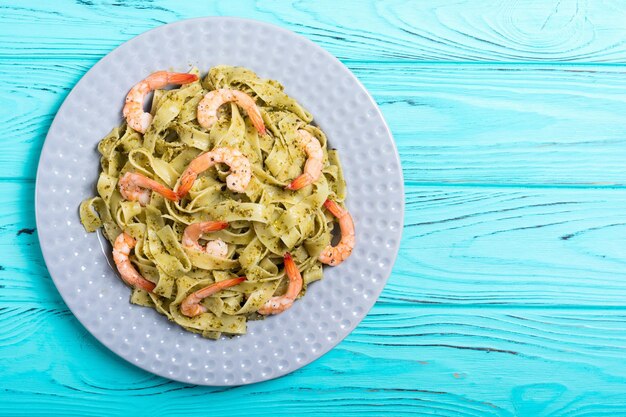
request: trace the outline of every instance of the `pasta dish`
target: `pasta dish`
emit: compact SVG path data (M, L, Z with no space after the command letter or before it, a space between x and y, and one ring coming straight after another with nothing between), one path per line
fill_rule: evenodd
M130 302L152 308L186 329L208 338L246 333L246 321L284 312L305 294L307 286L323 277L323 265L339 265L349 256L355 243L354 224L344 206L346 187L338 152L329 148L325 134L312 123L313 116L286 93L277 81L259 78L254 72L241 67L215 66L202 78L196 68L189 73L155 72L133 87L128 94L123 110L125 122L111 131L98 144L101 161L96 196L82 201L79 211L82 224L89 233L100 228L113 247L113 258L120 277L132 289ZM332 245L334 224L339 225L340 241ZM154 92L149 113L143 109L149 92ZM165 90L172 84L180 87Z

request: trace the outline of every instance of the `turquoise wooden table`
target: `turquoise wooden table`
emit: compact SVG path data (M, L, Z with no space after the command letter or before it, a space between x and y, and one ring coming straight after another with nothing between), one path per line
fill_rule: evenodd
M0 132L0 414L13 415L150 415L316 415L573 416L626 415L626 17L626 3L614 1L407 1L189 2L137 0L106 5L99 1L0 1ZM284 378L254 385L224 389L187 385L153 376L116 357L88 334L64 305L44 265L36 236L33 203L35 170L44 138L54 115L71 88L90 67L119 44L148 29L180 19L208 15L232 15L272 22L310 38L342 60L368 88L388 120L402 157L406 191L405 225L400 255L384 292L369 315L347 339L319 360Z

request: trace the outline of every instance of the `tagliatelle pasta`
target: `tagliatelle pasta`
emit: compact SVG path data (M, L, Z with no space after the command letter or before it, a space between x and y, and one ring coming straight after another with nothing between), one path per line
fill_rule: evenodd
M245 333L247 320L260 318L259 311L270 299L287 291L288 281L283 264L285 253L289 252L302 276L304 294L307 285L322 278L323 271L319 256L330 243L334 218L323 205L328 199L341 204L346 196L346 187L337 151L328 149L325 133L312 124L312 115L285 93L278 81L262 79L247 68L216 66L205 77L171 90L155 90L150 113L152 117L143 134L124 124L115 128L100 141L101 169L97 184L97 196L84 200L79 209L81 221L87 231L92 232L101 227L105 236L112 244L123 232L134 240L130 260L141 276L150 282L149 291L135 287L130 298L132 303L153 308L186 329L209 338ZM127 200L120 191L120 179L128 172L140 174L172 190L180 187L180 178L193 160L203 153L219 148L232 148L245 156L250 163L251 176L242 192L231 191L225 180L230 173L230 167L219 163L198 175L190 189L177 200L152 191L145 202ZM198 124L197 109L207 92L234 89L254 99L265 128L262 132L235 100L223 105L209 129ZM227 222L229 227L203 234L206 241L222 240L226 245L224 257L182 245L183 236L188 225L206 221ZM301 140L309 136L320 142L322 156L322 174L311 184L297 190L286 189L294 179L302 175L307 159ZM181 303L193 293L212 284L242 276L247 278L200 300L202 313L191 317L181 312ZM191 73L200 75L195 68Z

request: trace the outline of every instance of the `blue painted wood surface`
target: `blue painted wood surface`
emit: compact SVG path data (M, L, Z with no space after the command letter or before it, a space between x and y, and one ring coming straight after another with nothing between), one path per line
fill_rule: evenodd
M212 415L321 415L572 416L626 415L626 255L626 3L614 1L406 1L190 2L138 0L112 3L56 1L0 1L0 123L2 130L0 160L0 415L147 415L201 414ZM350 336L322 359L284 378L250 386L223 389L186 385L153 376L119 359L91 337L66 308L45 269L34 229L33 197L35 170L44 137L57 109L76 81L100 58L121 43L146 30L178 19L208 15L244 16L278 24L310 38L341 59L370 90L389 122L402 157L406 189L406 219L401 251L389 283L373 310Z

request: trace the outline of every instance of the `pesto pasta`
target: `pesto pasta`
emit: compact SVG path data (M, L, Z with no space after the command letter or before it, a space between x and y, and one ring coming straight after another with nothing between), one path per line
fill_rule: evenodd
M148 284L134 287L130 296L131 303L152 308L186 329L208 338L246 333L246 321L262 318L259 310L273 298L287 293L291 278L285 273L286 253L290 253L302 277L302 297L307 285L324 277L320 254L331 244L334 217L324 206L328 199L341 204L346 198L346 187L337 151L329 149L325 134L312 123L313 116L285 92L278 81L260 78L250 70L241 67L215 66L201 79L197 68L190 71L199 77L173 90L155 89L148 122L144 124L145 131L128 122L116 127L98 143L102 167L97 182L97 195L82 202L79 211L81 221L88 233L100 229L114 247L114 256L126 257L126 267L132 267ZM238 150L251 170L244 189L234 191L226 177L238 174L233 166L217 162L193 176L187 190L182 194L181 176L188 174L191 162L216 149ZM224 95L226 91L239 92L219 108L208 129L197 119L203 100L211 92ZM204 250L204 245L184 244L190 226L200 222L219 222L224 224L200 235L203 242L224 242L220 253ZM298 189L289 186L309 168L312 152L303 145L306 136L318 143L321 174ZM198 300L201 313L193 316L184 313L180 306L201 289L219 282L230 282L229 286ZM147 180L139 185L153 190L142 200L129 197L135 189L123 188L127 172ZM240 92L253 99L261 119L256 120L240 99ZM120 235L127 236L132 243L121 256L116 241ZM158 191L157 187L167 189L168 193Z

